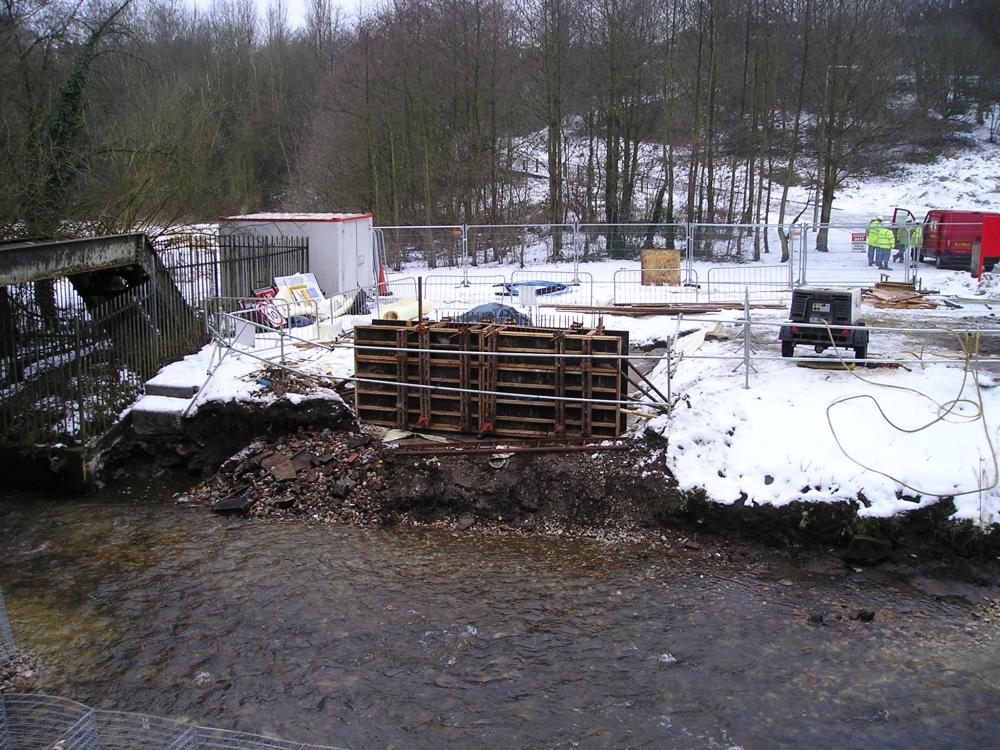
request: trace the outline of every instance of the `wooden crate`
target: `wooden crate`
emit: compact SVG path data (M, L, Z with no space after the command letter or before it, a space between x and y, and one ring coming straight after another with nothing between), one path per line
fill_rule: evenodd
M681 282L680 271L680 250L643 249L640 254L641 270L641 284L659 286L664 285L679 286Z
M621 401L626 397L626 360L615 358L628 352L628 332L524 327L487 323L461 324L444 321L417 326L403 321L378 321L372 325L355 328L356 413L360 420L389 427L421 428L503 436L545 438L572 437L617 437L626 429L626 417L619 404L594 403L591 399ZM591 358L558 357L557 353L592 354ZM562 401L558 398L577 398L585 401Z

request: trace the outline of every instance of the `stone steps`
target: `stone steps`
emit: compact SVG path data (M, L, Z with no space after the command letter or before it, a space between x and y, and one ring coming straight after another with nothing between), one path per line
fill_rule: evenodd
M190 405L194 397L182 398L168 396L147 394L140 398L134 405L131 412L132 427L138 435L162 435L181 434L181 422L185 412Z
M155 378L145 383L145 394L148 396L158 396L189 400L198 393L200 386L195 384L167 383L157 383Z
M138 435L173 435L181 433L181 422L200 389L203 374L197 371L172 371L169 367L145 383L145 394L134 405L131 412L133 428ZM191 382L187 376L199 377L199 382Z

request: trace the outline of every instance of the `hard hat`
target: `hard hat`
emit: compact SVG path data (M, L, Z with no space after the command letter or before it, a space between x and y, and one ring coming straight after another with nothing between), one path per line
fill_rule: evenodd
M913 218L911 217L907 217L904 223L911 224L913 223Z
M881 222L882 220L883 219L879 216L875 216L872 220L873 221Z

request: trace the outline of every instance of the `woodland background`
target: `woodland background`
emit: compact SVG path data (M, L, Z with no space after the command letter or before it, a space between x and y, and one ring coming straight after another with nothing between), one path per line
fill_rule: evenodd
M0 0L0 236L47 236L165 226L249 210L374 211L376 224L677 221L789 221L808 207L788 202L789 186L808 185L819 199L821 220L825 220L844 180L893 171L903 162L934 159L948 148L955 133L979 123L997 137L1000 102L1000 3L986 0L385 0L351 19L328 0L309 0L304 26L292 28L280 2L261 16L253 0L219 0L206 11L194 11L176 0Z

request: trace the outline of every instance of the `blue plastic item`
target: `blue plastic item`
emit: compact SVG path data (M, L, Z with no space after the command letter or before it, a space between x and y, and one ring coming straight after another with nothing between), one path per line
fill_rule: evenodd
M531 280L527 281L498 284L503 290L496 293L501 296L510 296L514 297L519 296L519 289L523 287L534 287L536 291L536 296L554 296L569 293L571 289L570 285L566 283L542 280Z
M487 303L476 307L457 317L457 322L466 323L482 322L513 323L517 325L530 325L531 321L528 316L509 306L497 303Z

